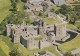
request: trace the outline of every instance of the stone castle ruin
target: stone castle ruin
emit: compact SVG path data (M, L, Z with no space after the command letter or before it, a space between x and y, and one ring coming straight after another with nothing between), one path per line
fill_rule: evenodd
M20 43L25 47L29 49L33 49L37 48L41 49L42 48L47 47L53 44L51 43L54 42L56 40L57 40L61 41L63 37L64 38L66 35L66 25L60 25L62 26L55 24L51 25L47 25L45 21L46 20L40 19L35 19L34 21L34 25L30 25L26 24L23 20L23 23L21 24L16 25L14 24L8 24L6 25L7 31L7 36L10 36L11 37L13 42L16 43ZM35 40L35 38L39 38L41 37L37 37L42 33L45 35L40 38L43 38L39 40Z

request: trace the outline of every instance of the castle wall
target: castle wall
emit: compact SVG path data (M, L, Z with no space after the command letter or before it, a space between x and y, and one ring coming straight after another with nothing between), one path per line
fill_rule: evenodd
M10 34L13 40L14 43L19 43L20 42L25 47L29 49L34 49L37 48L38 50L39 48L41 49L45 47L48 47L48 46L52 45L51 42L55 41L55 40L62 40L62 38L64 38L66 36L66 25L58 25L56 24L53 26L53 25L48 25L46 26L46 22L44 20L38 20L37 22L40 22L36 26L29 26L29 25L26 25L26 23L24 22L21 25L12 25L11 23L10 25L6 25L7 28L7 36L10 36ZM43 39L39 41L39 40L36 40L34 38L37 37L40 33L45 33L46 35L44 37ZM50 33L49 35L47 35L48 33ZM47 33L47 34L46 34Z
M37 48L35 49L39 48L39 44L38 46L39 42L39 41L36 40L36 42L33 38L29 38L31 39L28 39L28 49L33 49Z
M20 36L18 35L14 35L13 42L16 43L20 43Z
M66 26L64 25L60 26L56 26L56 40L60 40L66 36Z
M13 25L12 24L8 24L7 26L6 24L7 31L6 29L7 33L7 36L10 36L11 34L11 28Z
M31 0L28 2L33 3L40 2L41 1L45 1L43 0Z
M40 40L40 49L51 46L51 43L45 40Z

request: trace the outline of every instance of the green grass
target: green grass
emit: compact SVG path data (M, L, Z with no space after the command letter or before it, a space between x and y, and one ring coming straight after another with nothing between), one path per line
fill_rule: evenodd
M75 26L80 27L80 22L75 22Z
M68 42L64 43L60 45L59 44L59 48L63 51L71 51L77 48L80 48L80 35L77 35L74 39Z
M43 19L47 22L45 23L52 25L56 23L61 24L63 22L59 19L58 18L56 15L55 17L51 18L46 17Z
M20 1L22 0L19 0L18 4L17 2L17 9L18 11L22 11L23 9L24 3L22 2Z
M0 56L7 56L1 48L0 49Z
M10 11L9 12L10 7L11 9L10 2L9 0L1 0L0 3L0 24L2 20L8 15L9 15Z
M54 11L58 11L60 8L60 6L53 6L54 10Z
M20 52L27 56L28 55L42 51L50 51L56 55L56 56L60 56L58 52L57 52L55 47L54 46L50 46L42 49L37 49L29 50L21 45L22 44L16 44L16 45L19 49Z
M13 49L14 49L15 46L14 43L11 42L11 38L9 37L5 37L7 36L0 35L0 39L2 39L2 41L0 41L0 47L7 56L9 56L9 52Z
M4 52L7 56L8 56L10 49L9 51L9 47L4 43L6 42L0 41L0 47Z
M11 38L9 37L5 37L7 36L0 35L0 38L2 38L2 41L6 43L5 44L10 48L11 51L14 47L14 43L11 42Z
M39 37L37 38L34 39L36 40L42 40L44 38Z
M76 26L71 24L68 24L66 25L68 29L69 28L77 30L77 27Z
M55 20L52 18L44 18L47 24L52 24L50 25L54 24Z

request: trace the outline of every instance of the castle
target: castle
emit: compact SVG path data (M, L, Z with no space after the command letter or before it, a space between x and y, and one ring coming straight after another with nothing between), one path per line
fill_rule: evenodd
M34 23L33 25L29 25L25 23L25 22L24 20L22 24L14 25L16 24L8 24L6 25L7 31L7 36L10 36L11 37L13 42L16 43L20 43L25 47L29 49L33 49L37 48L41 49L45 47L51 46L53 41L54 43L55 41L56 40L61 41L63 37L64 38L66 35L66 25L65 24L63 25L54 24L52 25L47 25L45 21L46 20L40 19L36 19L35 18ZM36 38L41 38L43 39L36 40ZM42 36L41 33L45 34ZM42 37L39 37L40 36Z

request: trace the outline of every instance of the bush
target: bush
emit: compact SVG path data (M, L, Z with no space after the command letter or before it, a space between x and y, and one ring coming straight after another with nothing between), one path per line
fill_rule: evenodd
M63 56L73 56L70 52L66 52Z

